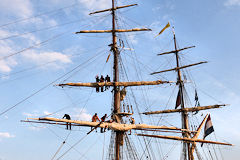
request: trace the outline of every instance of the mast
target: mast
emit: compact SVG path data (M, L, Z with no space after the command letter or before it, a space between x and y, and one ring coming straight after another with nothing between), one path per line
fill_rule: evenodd
M112 29L110 30L82 30L78 32L75 32L75 34L86 33L111 33L112 35L112 44L108 45L111 46L111 51L113 54L114 59L113 70L113 82L101 83L74 83L60 84L57 86L77 86L94 87L98 87L102 85L109 86L113 86L113 94L114 101L112 117L111 117L116 123L120 124L122 119L122 116L120 106L120 86L129 86L150 85L157 85L165 83L173 83L169 81L160 81L162 80L155 81L151 81L129 82L119 82L119 63L118 65L119 57L119 52L117 44L117 38L116 33L121 32L130 32L147 31L151 31L151 29L145 28L122 29L116 29L116 17L115 10L128 7L135 6L138 4L135 4L115 7L115 2L116 1L112 0L112 7L108 9L97 11L90 13L90 15L104 12L109 11L112 13ZM119 130L115 130L116 135L115 140L115 148L114 152L115 160L119 160L121 158L120 155L120 148L123 144L123 139L124 131Z
M118 82L119 80L119 70L118 66L119 52L117 46L117 38L115 30L116 29L115 24L115 2L116 1L112 0L112 47L111 49L113 53L114 57L113 75L113 82ZM120 92L119 87L115 86L114 86L114 108L113 113L116 114L120 112ZM121 137L123 137L123 132L117 131L116 130L115 145L115 159L118 160L120 159L120 145ZM118 117L115 116L115 119L119 124L121 120L120 117L116 116Z
M189 129L188 122L188 115L186 111L184 111L185 106L184 104L183 89L184 85L182 80L181 73L180 69L177 69L180 67L179 62L179 57L177 48L176 39L175 33L173 29L174 41L175 53L176 57L177 73L177 84L179 85L179 89L181 101L181 107L182 111L181 115L182 121L182 127L183 129L187 129L187 130ZM183 141L183 150L184 160L187 160L187 158L188 156L188 160L191 160L190 159L190 143L187 143ZM184 133L184 132L182 133L183 137L187 137L188 138L190 137L188 133Z

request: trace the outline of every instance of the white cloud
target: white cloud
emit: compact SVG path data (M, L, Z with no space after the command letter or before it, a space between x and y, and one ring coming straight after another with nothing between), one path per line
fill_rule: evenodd
M160 10L166 9L173 10L175 9L175 2L172 0L167 0L169 1L165 1L165 2L160 4L153 8L152 7L152 11L157 12Z
M47 22L48 23L50 27L51 26L56 26L58 24L56 20L52 19L49 19L46 23L45 21L45 26Z
M30 117L35 117L39 116L39 115L38 111L36 111L32 113L27 113L25 112L21 113L25 116Z
M133 44L137 44L138 42L135 35L133 34L129 34L128 37L129 41Z
M12 1L6 0L1 0L0 2L0 6L1 10L5 12L14 14L14 15L19 17L24 18L32 16L33 12L32 6L30 0L10 0Z
M45 114L43 115L48 115L53 114L47 111L42 112Z
M228 0L223 4L226 6L233 6L237 5L240 6L240 0Z
M63 67L62 64L66 64L71 63L71 59L68 56L58 52L51 51L47 51L37 52L36 50L32 49L27 51L26 51L21 54L23 61L28 62L30 61L31 63L38 64L42 64L50 62L54 62L50 64L49 65L54 69L58 69ZM16 42L11 40L7 40L1 41L0 39L0 58L17 52L18 51L22 50L21 44L22 43L26 43L30 46L40 43L40 40L33 34L28 34L21 36L21 43L19 44L18 44L20 41ZM5 59L0 59L0 72L4 73L8 73L12 71L12 68L18 65L20 59L17 59L16 56L12 56ZM11 33L5 30L0 30L0 36L1 34L4 39L4 37L8 37L12 35L18 34L17 32L15 33ZM54 23L56 22L51 22Z
M0 70L1 72L5 72L6 73L11 71L11 69L8 63L7 62L2 60L1 62L0 60Z
M111 4L109 0L96 0L98 1L94 0L79 0L79 2L86 6L88 9L89 10L97 10L106 9L111 7Z
M0 132L0 138L12 138L16 136L14 135L9 134L11 133L5 132Z
M35 110L30 113L24 112L21 114L28 117L39 117L40 116L52 114L53 113L51 113L47 111L39 112L41 111Z
M35 131L40 131L41 129L45 129L47 127L45 126L41 126L37 125L39 126L33 126L29 127L30 130Z
M45 111L41 112L37 110L32 111L31 113L23 112L22 115L27 117L28 118L36 118L41 116L51 114L47 111ZM44 129L46 128L45 124L36 124L36 125L31 123L31 124L32 125L27 128L33 131L41 131L39 130Z
M73 118L79 120L90 121L92 117L88 112L87 114L87 110L82 108L74 108L74 114L72 116Z
M15 59L10 57L11 58L5 59L0 59L0 72L8 73L9 72L13 69L10 69L18 64L17 63ZM16 51L13 49L14 43L13 45L12 41L0 41L0 57L2 57L7 56L7 55L12 53ZM10 35L10 33L9 32L4 30L0 30L0 35L3 35L1 36L6 37Z
M86 109L82 108L73 108L68 112L70 113L66 113L70 115L72 119L77 120L81 120L90 121L92 117L91 114L88 113ZM38 117L40 116L52 114L51 112L44 110L46 111L41 112L37 110L36 110L29 113L25 112L21 113L25 116L30 117ZM54 117L56 117L63 118L61 117L65 114L63 113L58 113L56 114L55 112Z
M35 35L31 34L27 34L20 36L24 39L22 40L26 40L29 46L36 45L34 44L39 44L40 42L40 41Z
M11 34L15 34L16 33L12 33L11 31L11 33L8 31L4 30L0 30L0 34L1 38L4 38L10 36Z
M56 26L58 24L56 20L53 19L48 16L44 15L44 16L33 18L35 19L31 19L30 23L31 21L30 25L33 25L33 23L35 27L41 29L41 28L45 28L47 26Z
M21 47L15 43L14 41L10 40L0 40L0 58L2 58L11 54L15 53L21 49ZM15 56L11 57L5 58L4 59L0 59L0 72L7 73L11 72L13 67L16 67L14 66L18 65L18 61L17 61ZM27 34L22 36L21 37L21 42L26 41L28 41L27 42L29 46L41 42L32 34ZM2 38L8 37L13 35L17 35L19 33L17 32L10 32L6 30L0 30L0 34Z
M58 52L44 52L38 53L33 50L32 51L24 52L26 53L22 54L25 60L29 61L36 64L42 64L50 62L55 62L50 64L51 66L56 68L60 68L63 66L60 64L65 64L70 63L72 62L69 56L63 54Z

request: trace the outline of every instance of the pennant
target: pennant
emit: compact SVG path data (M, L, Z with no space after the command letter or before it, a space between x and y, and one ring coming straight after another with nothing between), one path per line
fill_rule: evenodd
M196 88L195 90L195 100L197 103L198 100L198 96Z
M177 108L177 106L178 108L180 104L181 106L181 97L180 88L177 95L176 103L175 108L176 110Z
M168 21L168 24L159 32L157 36L154 37L156 37L163 33L169 26L170 28L170 23Z
M212 124L210 115L209 115L205 124L204 132L204 136L203 139L204 139L210 134L215 131L214 130L214 129Z
M110 57L111 53L110 53L107 58L106 63L107 63Z
M196 88L195 91L195 107L199 107L200 105L199 99L198 96ZM197 111L193 114L195 115L200 111Z

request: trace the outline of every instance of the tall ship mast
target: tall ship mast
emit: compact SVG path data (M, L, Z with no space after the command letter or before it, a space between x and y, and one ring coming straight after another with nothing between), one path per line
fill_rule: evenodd
M120 44L118 44L117 34L128 32L140 32L151 31L151 29L145 28L118 29L116 26L117 17L116 16L116 10L123 9L129 7L136 6L137 4L126 5L122 6L117 6L115 1L112 0L112 6L111 8L93 12L89 15L104 13L102 12L110 12L112 16L112 26L111 30L82 30L75 33L78 34L86 34L97 33L102 34L104 33L112 35L112 40L110 45L109 43L110 50L113 56L113 81L107 81L80 83L75 83L71 82L58 84L56 85L60 87L87 87L99 89L104 87L107 88L112 87L113 98L112 113L108 115L109 121L102 120L98 122L82 121L78 120L49 117L31 118L23 122L38 123L43 123L55 125L78 126L92 128L85 135L94 134L94 132L98 127L102 130L108 129L112 131L110 146L112 147L112 154L107 159L120 160L127 159L123 154L123 145L128 143L127 150L133 150L128 138L128 133L132 134L133 129L136 135L145 139L148 137L156 139L165 139L181 141L182 145L183 160L191 160L196 159L194 155L197 147L197 143L202 144L233 145L228 143L207 140L199 138L200 133L205 124L205 130L208 130L207 125L210 124L210 116L208 113L195 130L189 127L189 113L197 112L203 110L219 108L227 104L219 104L204 106L187 107L185 104L185 91L186 93L185 85L186 81L183 79L181 70L190 67L204 63L207 63L205 61L187 65L181 67L179 55L181 51L195 47L192 46L179 49L177 46L176 36L173 29L174 51L161 53L157 55L175 54L176 66L175 68L151 73L151 75L159 74L170 71L176 71L177 75L177 80L169 81L165 80L147 81L127 81L125 82L121 81L119 71L119 57L121 53L120 48ZM124 106L122 102L126 94L126 89L133 86L151 86L162 85L164 84L176 84L178 91L175 109L172 109L156 111L142 112L143 115L155 115L164 114L181 113L181 127L173 126L168 126L156 124L135 123L135 119L131 119L130 123L125 120L131 118L135 115L131 105ZM180 136L161 135L158 131L163 132L179 133L182 135ZM128 158L133 159L143 159L136 154L138 153L132 151ZM145 142L146 148L147 151L151 144L149 144ZM150 156L145 159L155 159ZM211 130L210 133L204 133L206 136L212 132ZM59 160L64 154L58 158ZM54 159L56 155L52 158Z

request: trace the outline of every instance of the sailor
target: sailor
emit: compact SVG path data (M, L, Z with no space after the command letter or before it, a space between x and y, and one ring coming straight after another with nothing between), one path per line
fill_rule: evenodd
M95 113L95 114L92 118L92 122L94 122L99 121L100 123L100 120L97 115L97 113Z
M100 82L99 76L98 75L95 77L96 79L97 84L99 82ZM96 92L99 92L99 87L96 87Z
M130 123L133 124L135 124L135 120L132 116L130 119L131 119Z
M130 119L130 123L133 124L135 124L135 120L132 116ZM131 134L131 129L129 134L130 136Z
M96 122L99 121L100 123L100 120L97 115L97 113L95 113L95 114L92 118L92 122ZM91 131L92 129L94 127L91 127ZM97 128L96 131L97 133Z
M68 114L64 114L63 118L62 119L66 118L67 120L71 120L71 118ZM71 123L68 123L67 121L66 126L67 131L68 129L71 130Z
M105 78L105 82L110 82L110 77L107 75ZM109 88L109 86L107 86L106 85L105 90Z
M106 81L109 82L110 82L110 77L107 75L105 78Z
M107 114L106 114L102 117L101 118L101 122L105 122L105 120L107 116ZM105 127L103 132L103 128L101 128L101 133L105 132L106 130L106 129Z
M103 75L101 75L100 80L100 82L104 82L104 79ZM101 92L105 91L103 89L103 85L101 88Z

